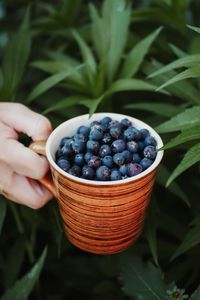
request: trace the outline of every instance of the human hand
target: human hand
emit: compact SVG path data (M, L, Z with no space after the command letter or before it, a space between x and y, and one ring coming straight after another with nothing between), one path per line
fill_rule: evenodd
M43 157L41 157L25 146L18 141L18 134L21 132L25 133L33 139L34 141L47 139L52 130L51 125L47 118L39 114L32 111L22 104L14 103L0 103L0 193L1 193L11 200L18 203L23 204L34 209L37 209L43 206L50 200L52 196L50 192L42 186L36 180L42 178L46 173L48 169L48 165L47 160Z

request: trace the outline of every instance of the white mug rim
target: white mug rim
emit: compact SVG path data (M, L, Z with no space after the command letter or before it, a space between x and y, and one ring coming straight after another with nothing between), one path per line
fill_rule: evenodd
M56 163L52 155L51 150L51 146L59 132L65 128L71 124L69 123L77 122L84 119L87 119L89 123L96 119L100 119L106 116L108 116L114 119L120 119L127 118L133 123L136 128L145 128L149 130L151 135L156 139L157 143L157 149L163 147L163 142L160 136L151 126L140 120L131 116L117 113L102 112L100 113L94 113L91 119L89 119L89 114L80 115L67 120L63 122L53 130L47 140L45 149L48 162L56 171L65 177L70 179L75 182L84 184L88 185L109 186L123 184L130 182L133 182L139 179L144 177L150 173L155 170L160 163L162 159L164 152L163 150L159 150L157 154L156 158L152 165L147 169L139 174L135 176L124 179L113 181L104 181L90 180L74 176L66 172L59 167ZM78 125L76 129L80 126Z

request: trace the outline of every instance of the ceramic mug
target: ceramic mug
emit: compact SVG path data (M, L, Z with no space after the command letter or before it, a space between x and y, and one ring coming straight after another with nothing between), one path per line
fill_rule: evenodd
M139 120L125 115L110 113L96 113L89 119L89 115L82 115L68 120L60 125L52 132L47 141L33 142L30 147L33 151L46 156L50 166L51 174L52 178L45 177L41 181L54 195L58 202L60 214L62 219L65 233L70 242L79 248L90 253L103 254L110 254L119 252L126 249L136 241L141 234L150 197L154 183L157 168L163 156L163 151L158 151L156 158L152 165L146 170L136 176L121 180L115 181L95 181L78 178L67 173L57 166L55 162L55 153L59 145L61 139L66 136L73 136L80 125L88 125L94 120L99 120L106 116L108 116L115 120L129 119L135 127L139 129L144 128L148 129L150 133L157 141L157 148L163 147L163 143L159 135L150 126Z

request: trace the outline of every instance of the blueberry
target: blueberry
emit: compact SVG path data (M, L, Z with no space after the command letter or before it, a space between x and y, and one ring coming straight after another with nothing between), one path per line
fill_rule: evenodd
M140 139L141 138L141 134L140 134L139 130L131 126L132 127L128 127L124 132L123 135L126 140L129 141L135 140L136 141Z
M83 153L79 153L77 154L76 154L74 158L74 162L76 165L83 166L85 163L84 154Z
M140 141L137 142L138 144L139 151L142 151L144 148L144 142Z
M77 139L78 140L74 140L72 144L72 148L75 153L80 153L84 151L85 149L86 144L85 143L84 141Z
M102 157L106 156L111 154L111 150L109 145L105 144L101 146L99 150L99 156Z
M110 179L111 181L120 180L122 179L120 172L117 170L113 170L112 172L111 170Z
M131 152L131 153L135 153L138 152L139 148L138 143L134 141L131 141L127 142L127 150Z
M114 153L113 159L114 163L119 166L124 164L125 160L124 155L121 153L116 153L115 155Z
M63 156L69 157L73 155L74 154L71 143L70 145L65 144L61 149L63 154Z
M148 130L144 128L140 130L141 135L144 140L147 136L149 136L150 135L149 130Z
M113 152L114 153L118 153L124 151L126 147L126 145L124 141L125 140L119 139L114 141L113 141L111 145L111 149Z
M81 170L80 166L76 165L73 165L68 171L69 174L77 177L80 177L81 171Z
M127 164L124 164L120 166L119 171L121 175L125 177L126 176L128 175L128 168Z
M101 163L101 159L97 156L93 155L94 156L91 156L90 160L88 162L88 166L93 168L94 169L98 169L96 168L100 167Z
M75 141L80 140L84 142L86 142L88 139L88 137L81 133L77 133L74 135L74 139Z
M143 170L141 165L137 163L129 163L128 166L128 176L130 177L135 176L142 172L142 170Z
M81 126L78 128L77 133L83 134L84 136L88 137L90 132L90 127L82 125L83 126Z
M95 120L96 121L92 121L90 124L90 128L91 128L97 125L100 125L100 122Z
M87 165L85 165L84 167L83 165L82 172L82 178L89 179L91 180L94 179L95 173L94 169L91 167Z
M71 138L69 137L63 137L60 142L60 147L62 148L65 144L69 142L70 139L71 141Z
M108 167L108 168L112 168L114 166L113 157L108 155L109 156L104 156L102 160L102 164Z
M88 151L90 151L94 153L98 153L100 146L98 141L88 140L86 146Z
M125 159L125 163L128 163L132 161L133 155L130 151L126 150L125 149L122 153Z
M56 151L55 156L56 162L61 156L62 158L63 154L62 148L61 150L60 148Z
M153 146L149 146L145 147L143 153L145 155L143 156L152 160L154 160L157 154L156 152L156 148Z
M86 152L84 156L85 161L88 163L88 162L91 158L93 155L93 153L91 152Z
M132 160L133 163L139 163L141 160L141 158L139 154L137 153L133 153Z
M109 133L105 133L103 136L101 142L102 140L102 143L106 144L110 144L111 143L113 139Z
M100 123L103 125L107 125L113 120L111 118L107 116L108 117L103 117L105 118L101 119Z
M103 135L103 129L99 126L97 129L95 126L91 129L90 134L89 136L90 140L94 140L97 141L102 139Z
M150 145L155 146L157 145L157 143L154 137L151 136L147 136L144 140L144 146L146 146Z
M123 119L122 119L120 123L124 129L129 128L127 127L131 126L131 121L126 118L125 118Z
M109 132L110 134L113 138L118 139L120 137L122 130L122 128L120 124L116 124L116 125L111 126Z
M142 168L143 171L150 167L152 165L153 161L147 158L143 158L140 162L140 164Z
M67 171L69 170L70 166L70 164L68 160L62 158L58 160L57 163L57 164L62 170Z
M104 166L100 166L96 171L96 176L97 180L104 181L106 181L110 179L110 169L108 167Z

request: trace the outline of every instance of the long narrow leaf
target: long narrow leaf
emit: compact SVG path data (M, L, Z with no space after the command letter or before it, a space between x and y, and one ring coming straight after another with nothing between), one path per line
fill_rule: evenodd
M8 289L2 297L1 300L27 300L37 280L38 279L42 268L47 254L47 250L46 247L41 256L37 262L34 266L24 277L19 280L9 289Z
M183 132L174 138L166 144L165 145L162 149L167 149L172 148L179 145L189 141L196 140L200 140L200 126L195 126L188 130L183 131Z
M127 56L123 65L122 70L120 76L123 78L130 78L134 76L137 72L140 66L143 61L145 56L148 52L150 47L161 31L162 29L162 27L160 27L141 41L135 46L133 48L129 54Z
M33 101L36 98L54 86L63 80L67 77L74 73L78 70L84 66L84 64L82 64L72 70L68 71L70 70L63 71L57 74L51 76L43 81L37 85L29 95L27 99L28 104L29 103Z
M189 25L187 25L188 28L200 34L200 27L193 26Z
M160 132L160 133L173 132L181 130L188 129L195 126L200 124L200 106L194 106L194 107L187 109L183 112L173 117L168 121L165 122L157 127L156 126L156 130Z
M199 300L200 298L200 284L198 287L194 292L189 299L190 300Z
M192 166L193 165L199 161L200 161L200 143L199 143L195 145L187 151L184 157L177 167L176 168L172 173L167 182L167 186L170 185L171 182L182 173Z
M186 79L195 78L199 78L200 76L200 64L199 66L193 67L186 70L178 74L174 77L169 80L162 85L155 90L158 91L166 87L175 83Z
M142 103L129 104L124 107L127 109L131 109L142 110L150 112L163 116L167 117L171 117L181 112L182 110L181 108L171 104L165 103L146 102L140 102Z
M180 245L176 250L171 259L173 259L189 250L200 243L200 219L199 215L196 219L195 218L191 224L190 223L190 228L181 244Z
M189 55L187 56L174 61L174 62L171 63L156 71L149 75L148 78L151 78L162 74L170 71L174 69L184 67L188 67L196 65L198 63L200 63L200 54L195 54L193 55Z

